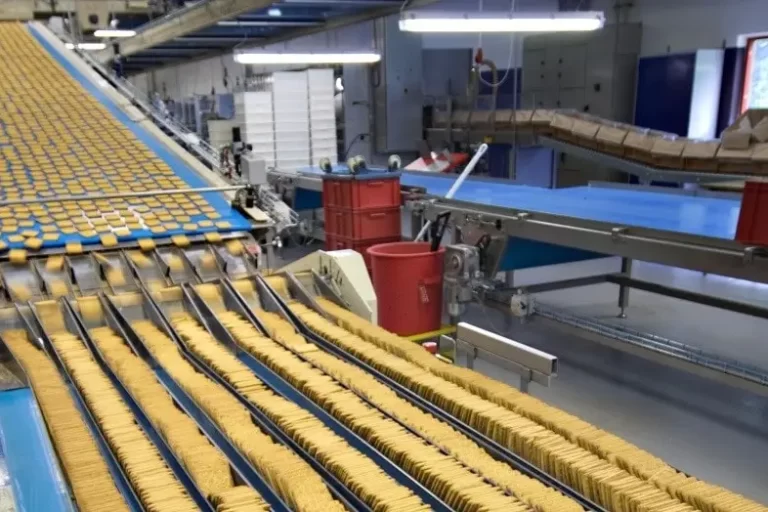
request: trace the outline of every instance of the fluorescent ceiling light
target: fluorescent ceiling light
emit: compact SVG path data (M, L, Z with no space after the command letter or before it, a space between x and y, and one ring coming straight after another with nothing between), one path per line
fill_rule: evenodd
M235 54L235 60L242 64L280 65L289 64L333 64L372 63L380 61L381 55L374 53L286 53L246 52Z
M281 16L282 14L281 10L278 8L271 8L267 10L267 14L270 16L277 17Z
M102 29L94 31L94 37L109 38L122 38L131 37L136 35L136 31L132 30L110 29Z
M76 48L82 50L102 50L106 48L106 43L79 43L76 45L72 43L66 43L65 46L69 49L74 49Z
M506 13L496 12L458 13L410 12L404 14L399 21L400 30L412 32L474 33L483 32L549 32L592 31L604 27L605 19L603 13L596 11L575 11L573 12Z

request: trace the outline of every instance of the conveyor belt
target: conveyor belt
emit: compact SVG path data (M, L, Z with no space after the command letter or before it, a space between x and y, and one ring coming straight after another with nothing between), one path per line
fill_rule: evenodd
M489 405L496 404L504 407L506 415L514 411L519 415L517 420L512 414L506 421L514 422L523 433L538 423L562 437L560 442L570 442L575 450L588 450L602 459L618 466L614 471L624 472L624 479L637 481L635 485L647 488L638 504L654 493L657 497L652 500L666 500L666 507L683 510L718 510L740 512L747 510L764 511L768 508L721 487L703 482L679 472L652 455L575 417L490 379L467 370L436 362L424 352L406 340L385 333L380 328L370 332L362 325L352 329L360 338L322 319L323 312L304 290L304 300L309 300L309 310L300 305L297 310L303 309L315 317L314 328L326 333L325 328L338 330L336 342L347 336L343 343L334 343L343 353L352 352L366 361L373 361L381 371L387 373L385 380L410 381L409 388L418 383L418 394L422 395L426 386L442 386L443 397L447 393L455 406L450 406L452 411L463 418L472 408L469 403L482 398ZM289 277L290 293L301 293L301 285ZM615 498L628 491L620 486L610 491ZM424 397L438 405L440 391ZM604 504L609 492L606 488L600 491L599 501ZM492 422L484 426L473 419L472 424L486 429L495 421L490 416L485 419ZM347 325L353 325L351 318L339 316L340 321ZM606 508L622 510L609 499ZM583 481L575 480L574 484L585 490ZM515 443L515 451L527 449ZM523 454L526 458L535 457L533 453ZM319 344L323 344L322 338L315 336ZM447 389L457 383L454 392ZM373 359L369 359L375 351L378 355ZM570 479L566 474L557 477ZM665 499L663 490L670 494ZM299 325L304 322L295 317ZM372 340L363 342L370 335ZM310 313L314 309L321 314ZM394 388L400 385L392 381ZM589 476L598 480L603 477ZM381 350L385 345L389 351ZM492 434L495 439L498 431ZM420 371L425 378L419 377ZM551 465L549 471L555 471Z
M261 323L260 316L278 314L280 306L261 283L248 280L233 284L229 281L216 284L209 284L186 288L212 324L218 324L216 330L238 332L244 337L242 327L228 327L219 323L226 310L231 321L233 312L246 322L250 321L263 333L272 332ZM476 451L474 457L468 453L474 449L468 445L469 439L449 435L454 442L449 445L440 444L446 439L435 440L423 434L424 430L418 430L414 427L441 429L435 419L426 417L411 425L373 403L377 398L370 397L381 394L376 389L367 388L363 391L354 391L347 379L354 378L348 373L346 378L332 377L338 387L354 394L355 398L386 417L388 421L398 425L423 443L436 447L449 459L454 450L460 449L467 458L452 456L469 471L477 474L477 467L464 464L473 459L479 462L484 457ZM283 334L272 333L273 341L252 346L262 348L247 355L264 362L277 371L286 371L288 367L276 363L276 358L283 357L283 365L302 361L309 371L329 375L324 369L317 367L312 356L317 351L314 345L294 339L288 332L292 332L291 323L273 316L270 321L271 329L276 329ZM528 479L508 468L499 466L487 458L485 468L493 466L495 473L492 478L480 472L486 483L510 493L517 498L512 480L518 485L533 485ZM552 510L570 511L581 510L577 502L569 500L542 485L538 490L542 500L523 501L534 509L548 503ZM413 421L418 414L414 410L407 411L406 403L399 406L399 412ZM277 325L282 322L290 330L285 331ZM244 295L237 290L250 291ZM433 485L441 478L436 476ZM454 478L461 478L460 471ZM354 398L350 397L350 402L355 402ZM233 339L236 346L241 345ZM443 425L450 431L450 427Z
M577 187L558 189L550 189L512 184L505 180L474 178L469 177L454 196L455 200L487 206L493 206L553 214L630 226L730 240L734 239L740 208L739 200L683 195L670 193L595 187ZM424 188L429 196L444 197L456 179L457 175L441 175L416 172L402 172L400 185ZM301 173L320 177L323 172L316 168L302 169ZM338 171L344 171L344 166L337 166Z
M14 510L14 508L6 509L8 498L13 503L15 497L17 511L30 511L43 510L53 512L64 512L72 510L70 498L62 477L41 416L31 389L26 387L0 392L0 433L5 468L7 472L1 477L13 491L13 495L0 494L0 510Z
M1 23L0 36L5 42L0 57L3 67L0 78L0 164L8 173L1 177L0 200L34 197L50 200L58 196L79 195L208 186L206 182L151 134L132 120L101 90L33 27L28 28L16 23ZM101 235L116 231L120 241L178 234L249 229L250 223L217 192L193 195L186 209L182 203L191 198L182 194L148 199L81 202L85 216L76 208L69 209L60 204L0 206L1 233L0 240L12 248L24 246L24 242L11 238L24 230L36 231L43 247L60 247L71 241L98 243ZM73 226L67 223L77 218L114 220L106 230L94 223ZM73 108L69 93L79 95ZM83 106L93 110L86 115Z
M381 453L320 407L271 369L246 353L242 352L237 356L246 367L251 369L259 380L277 395L293 402L316 418L318 428L326 427L353 448L350 453L360 452L380 466L390 478L409 489L437 511L450 509L429 491L385 457ZM167 318L183 310L191 316L215 338L234 353L238 352L237 346L225 329L212 317L205 315L196 307L186 288L180 302L166 301L156 296L156 302L164 312ZM262 411L258 406L236 390L222 378L218 372L211 371L210 376L232 391L251 412L265 422L269 421L266 411ZM356 509L373 509L350 491L329 471L322 470L327 476L328 481L351 503L356 504ZM300 453L304 451L290 436L280 434L280 428L275 424L276 432L287 445ZM190 356L196 359L202 366L206 365L190 350ZM313 464L317 471L323 468L322 463L318 465Z

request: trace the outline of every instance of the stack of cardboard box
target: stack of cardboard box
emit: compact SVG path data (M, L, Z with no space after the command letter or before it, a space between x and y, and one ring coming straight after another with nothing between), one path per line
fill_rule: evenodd
M723 132L721 139L707 140L694 140L672 134L608 120L573 110L516 110L504 109L495 111L454 111L451 123L455 128L470 127L474 130L485 129L501 132L516 130L548 135L562 141L629 159L658 168L678 169L705 172L719 172L737 174L768 174L768 109L758 109L748 110ZM438 122L445 123L441 117Z

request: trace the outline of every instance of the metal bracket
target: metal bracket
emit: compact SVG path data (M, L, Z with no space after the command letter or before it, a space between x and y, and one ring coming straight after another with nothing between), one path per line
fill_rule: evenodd
M502 336L490 332L473 325L462 322L458 326L455 340L445 336L441 338L441 343L448 343L453 342L457 351L460 349L466 353L466 366L471 369L478 356L520 375L520 391L527 392L530 381L536 382L544 386L549 387L551 377L557 376L558 366L557 357Z
M613 241L617 242L621 241L622 236L626 234L628 230L628 228L624 227L615 227L611 229L611 237Z

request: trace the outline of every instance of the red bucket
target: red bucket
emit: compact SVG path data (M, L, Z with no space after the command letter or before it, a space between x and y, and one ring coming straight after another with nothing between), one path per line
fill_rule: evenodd
M377 296L379 325L390 332L405 336L433 331L441 327L442 312L443 264L445 250L442 246L435 252L430 251L430 243L408 242L392 242L373 246L368 249L372 267L373 283Z

